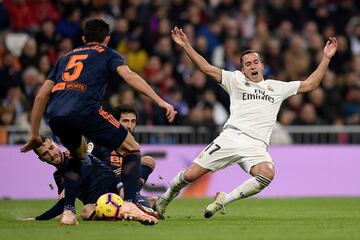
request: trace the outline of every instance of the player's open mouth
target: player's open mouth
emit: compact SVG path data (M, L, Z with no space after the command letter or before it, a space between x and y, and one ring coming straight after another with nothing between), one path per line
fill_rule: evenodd
M254 77L258 76L258 72L256 71L252 71L254 72L251 72L252 77Z

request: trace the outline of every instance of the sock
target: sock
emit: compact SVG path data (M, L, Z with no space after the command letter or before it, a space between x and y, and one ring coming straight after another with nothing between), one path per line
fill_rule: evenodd
M127 201L132 202L136 202L136 193L139 187L140 169L141 160L140 159L140 152L138 151L131 151L129 152L124 154L124 156L122 166L122 179L124 190L124 200Z
M67 166L65 167L64 182L65 193L64 202L64 212L65 210L69 210L76 214L75 207L75 201L79 191L81 183L80 177L81 173L81 159L79 158L71 158L73 159L69 159Z
M225 201L224 203L225 205L234 201L238 199L246 198L253 195L258 193L261 191L271 183L271 180L265 177L260 175L256 175L256 176L247 180L240 185L231 192L227 194L226 195Z
M148 179L149 175L153 172L153 168L149 167L151 166L141 164L141 174L139 183L138 192L142 189L143 185L145 184Z
M189 184L191 183L189 182L187 182L183 177L184 171L181 171L178 175L174 177L174 178L171 182L169 187L166 192L162 195L162 197L171 201L173 199L179 194L180 190Z

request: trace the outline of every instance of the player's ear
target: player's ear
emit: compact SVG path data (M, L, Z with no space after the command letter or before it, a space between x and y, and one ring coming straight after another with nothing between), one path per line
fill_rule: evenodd
M107 44L109 43L110 39L110 35L107 35L104 40L104 44L108 45Z

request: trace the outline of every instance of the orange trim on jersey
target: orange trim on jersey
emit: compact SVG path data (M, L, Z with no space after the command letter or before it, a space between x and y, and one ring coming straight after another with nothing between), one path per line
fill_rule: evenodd
M100 107L99 111L98 111L101 116L105 119L107 120L113 125L118 128L120 127L120 123L110 114L103 109L103 107Z

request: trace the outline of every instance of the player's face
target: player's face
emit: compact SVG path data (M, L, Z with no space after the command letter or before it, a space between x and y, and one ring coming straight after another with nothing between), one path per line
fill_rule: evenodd
M258 54L256 53L250 53L248 54L247 54L242 57L243 63L242 71L244 74L250 81L255 82L259 82L263 80L263 71L264 67L262 63Z
M129 132L133 133L135 129L136 125L136 115L132 113L122 113L119 120L120 123L129 130Z
M63 160L63 156L60 149L59 148L55 143L48 139L44 142L44 145L38 148L39 159L48 163L55 166L61 164Z

